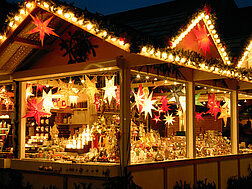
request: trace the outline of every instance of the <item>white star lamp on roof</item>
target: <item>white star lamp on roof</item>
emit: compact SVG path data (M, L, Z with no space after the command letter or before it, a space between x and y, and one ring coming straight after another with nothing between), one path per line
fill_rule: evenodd
M110 104L113 97L116 98L116 94L115 91L117 88L118 87L114 85L114 76L109 80L106 76L105 79L105 87L101 88L104 90L105 90L104 99L104 101L107 97L108 99L109 104Z
M156 101L157 100L152 100L152 98L153 92L149 95L148 99L146 96L145 99L142 105L143 105L141 113L144 112L145 112L145 119L149 113L152 118L152 110L156 110L156 109L153 105Z

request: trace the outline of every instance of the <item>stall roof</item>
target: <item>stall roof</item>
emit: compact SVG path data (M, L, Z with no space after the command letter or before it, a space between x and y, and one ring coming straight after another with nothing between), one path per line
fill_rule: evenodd
M165 62L171 63L214 74L246 81L252 80L251 73L247 70L237 69L231 64L231 60L225 51L225 47L222 43L217 31L214 20L214 16L210 14L208 9L199 9L190 19L187 23L187 27L183 27L177 31L177 35L171 39L171 45L167 44L167 39L165 45L155 38L144 33L144 32L121 25L114 25L105 18L97 14L90 13L86 10L82 10L58 1L26 1L21 6L18 13L9 19L7 32L0 36L0 70L2 74L12 74L20 64L26 60L31 54L36 55L37 52L46 51L50 51L51 44L57 39L52 35L46 37L44 46L41 46L38 33L26 35L33 27L32 20L29 14L33 15L37 14L48 19L51 15L55 15L48 26L54 28L57 33L64 32L69 25L73 25L86 31L112 44L126 52L131 52L128 57L135 54L152 59L152 60L160 63ZM204 23L221 56L221 60L217 58L207 59L198 52L175 48L183 39L200 22Z

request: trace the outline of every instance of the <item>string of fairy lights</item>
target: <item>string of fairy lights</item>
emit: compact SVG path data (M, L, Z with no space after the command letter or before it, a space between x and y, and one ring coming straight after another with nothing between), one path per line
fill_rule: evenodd
M171 39L172 46L164 49L155 48L152 46L140 46L141 51L138 54L168 62L177 64L221 75L240 80L247 81L252 81L252 71L248 69L241 69L241 67L252 46L252 41L246 49L242 57L238 63L237 67L232 63L225 46L224 46L219 37L215 28L215 22L212 15L205 12L206 11L200 11L191 21L186 29L177 36ZM37 6L44 10L49 12L98 37L103 39L108 42L130 53L130 48L132 44L128 43L126 39L121 37L115 36L112 32L105 29L101 27L95 22L86 18L85 15L75 14L73 10L68 7L67 5L54 3L53 1L43 0L37 0L30 1L26 1L19 7L21 7L18 13L11 18L9 18L8 29L4 34L0 34L0 46L12 33L26 18ZM179 55L175 53L170 53L176 50L175 48L180 42L200 21L203 21L209 32L224 63L223 68L219 65L217 65L207 62L208 61L197 62L185 53L180 53Z

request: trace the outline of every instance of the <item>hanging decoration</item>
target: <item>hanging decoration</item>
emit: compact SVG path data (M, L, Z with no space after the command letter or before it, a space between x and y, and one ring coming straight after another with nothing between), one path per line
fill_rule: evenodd
M179 87L173 86L172 90L171 88L170 91L171 89L171 94L168 96L172 98L168 101L175 101L178 107L179 103L179 97L183 95L184 95L184 86L182 85L177 86Z
M133 91L135 100L135 105L140 113L141 112L142 112L143 103L145 98L144 97L143 91L142 89L142 85L139 85L138 90L136 95Z
M168 116L164 115L165 119L164 120L166 125L167 123L168 127L170 126L168 125L173 125L173 122L175 122L174 118L176 118L171 115L173 114L170 114L166 115Z
M209 35L205 26L206 25L202 25L198 23L196 27L197 27L197 28L193 30L196 37L196 39L198 43L199 50L203 49L202 50L203 52L206 57L207 51L209 55L211 54L210 47L211 46L213 46L211 41L210 40L208 36L209 36Z
M198 100L201 93L199 93L195 95L195 105L201 106L205 106L200 102L198 101L200 100Z
M36 18L30 14L30 15L33 20L33 22L36 26L37 27L33 29L26 33L27 34L31 34L39 32L40 36L40 40L43 47L43 43L45 35L45 34L49 35L51 34L55 36L60 37L54 32L52 31L55 30L49 27L48 26L48 25L52 19L53 17L53 16L48 19L45 21L44 22L39 19L37 15L36 14Z
M169 107L171 106L169 105L168 104L168 100L166 96L161 96L161 101L162 105L161 109L165 112L171 110ZM161 92L162 93L163 93L162 89Z
M225 105L221 106L220 110L221 108L221 113L219 117L217 118L219 119L223 119L224 123L224 127L226 127L227 123L227 120L230 116L230 112L228 107L224 104Z
M10 106L14 106L14 104L10 97L6 96L4 99L3 98L1 103L6 106L6 110L8 111Z
M195 112L195 117L197 120L197 124L199 121L199 119L205 120L202 118L202 115L204 112L199 113Z
M38 104L36 99L31 99L33 100L27 100L29 110L31 110L22 118L34 117L38 126L40 125L40 121L41 117L45 116L49 116L52 114L47 112L42 109L43 107L43 103L44 99L42 99Z
M143 93L145 96L146 97L150 96L149 95L149 91L148 87L143 87L142 92L143 90Z
M38 91L43 92L44 85L37 85L37 93Z
M98 94L98 91L96 87L96 80L95 76L91 81L87 75L85 75L85 91L89 98L92 104L95 100L95 98L94 97L97 92Z
M220 107L219 109L220 105L220 101L217 102L215 99L215 93L211 94L213 95L209 94L208 95L208 102L207 107L210 109L205 113L211 113L211 115L214 115L215 119L215 121L218 113L219 112L221 112Z
M104 90L105 90L104 99L103 97L104 101L107 97L108 99L108 103L110 104L113 97L116 98L116 96L115 91L117 87L115 86L114 85L114 76L109 80L106 76L105 79L105 87L101 88Z
M117 87L115 94L116 92L116 103L119 107L120 105L120 88L118 84Z
M186 96L180 96L179 99L180 104L183 111L184 110L185 112L186 108Z
M47 94L43 89L43 94L42 98L44 99L43 104L43 108L44 106L45 111L49 113L52 107L53 109L54 107L54 105L52 101L52 91L51 88Z
M153 105L156 101L157 100L152 100L152 98L153 92L148 96L150 97L145 97L145 99L142 105L143 106L142 109L141 113L144 112L145 112L145 119L149 113L152 118L152 110L156 110L154 106Z
M30 97L30 96L34 96L35 95L31 92L33 92L32 87L29 83L26 89L26 99Z
M157 123L156 124L160 121L161 123L160 116L161 115L155 115L155 118L151 119L153 120Z

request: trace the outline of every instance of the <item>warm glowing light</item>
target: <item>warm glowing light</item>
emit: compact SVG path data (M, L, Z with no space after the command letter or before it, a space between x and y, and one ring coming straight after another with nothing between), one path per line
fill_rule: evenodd
M65 15L65 18L70 18L70 14L69 13L65 13L64 17Z
M110 39L114 42L116 41L116 38L114 38Z
M167 58L167 53L162 53L162 58L165 59Z
M73 22L76 22L77 20L76 16L75 18L74 16L72 19Z
M25 10L21 9L20 12L20 14L25 14Z
M32 4L31 6L31 3L27 3L26 6L27 8L31 8Z
M92 24L88 24L87 27L88 30L90 30L94 27L93 26Z
M146 76L146 79L149 79L149 76Z
M140 78L140 75L138 73L136 77L139 78Z
M63 12L60 8L57 12L60 16Z
M44 7L47 8L50 6L48 4L44 2Z

